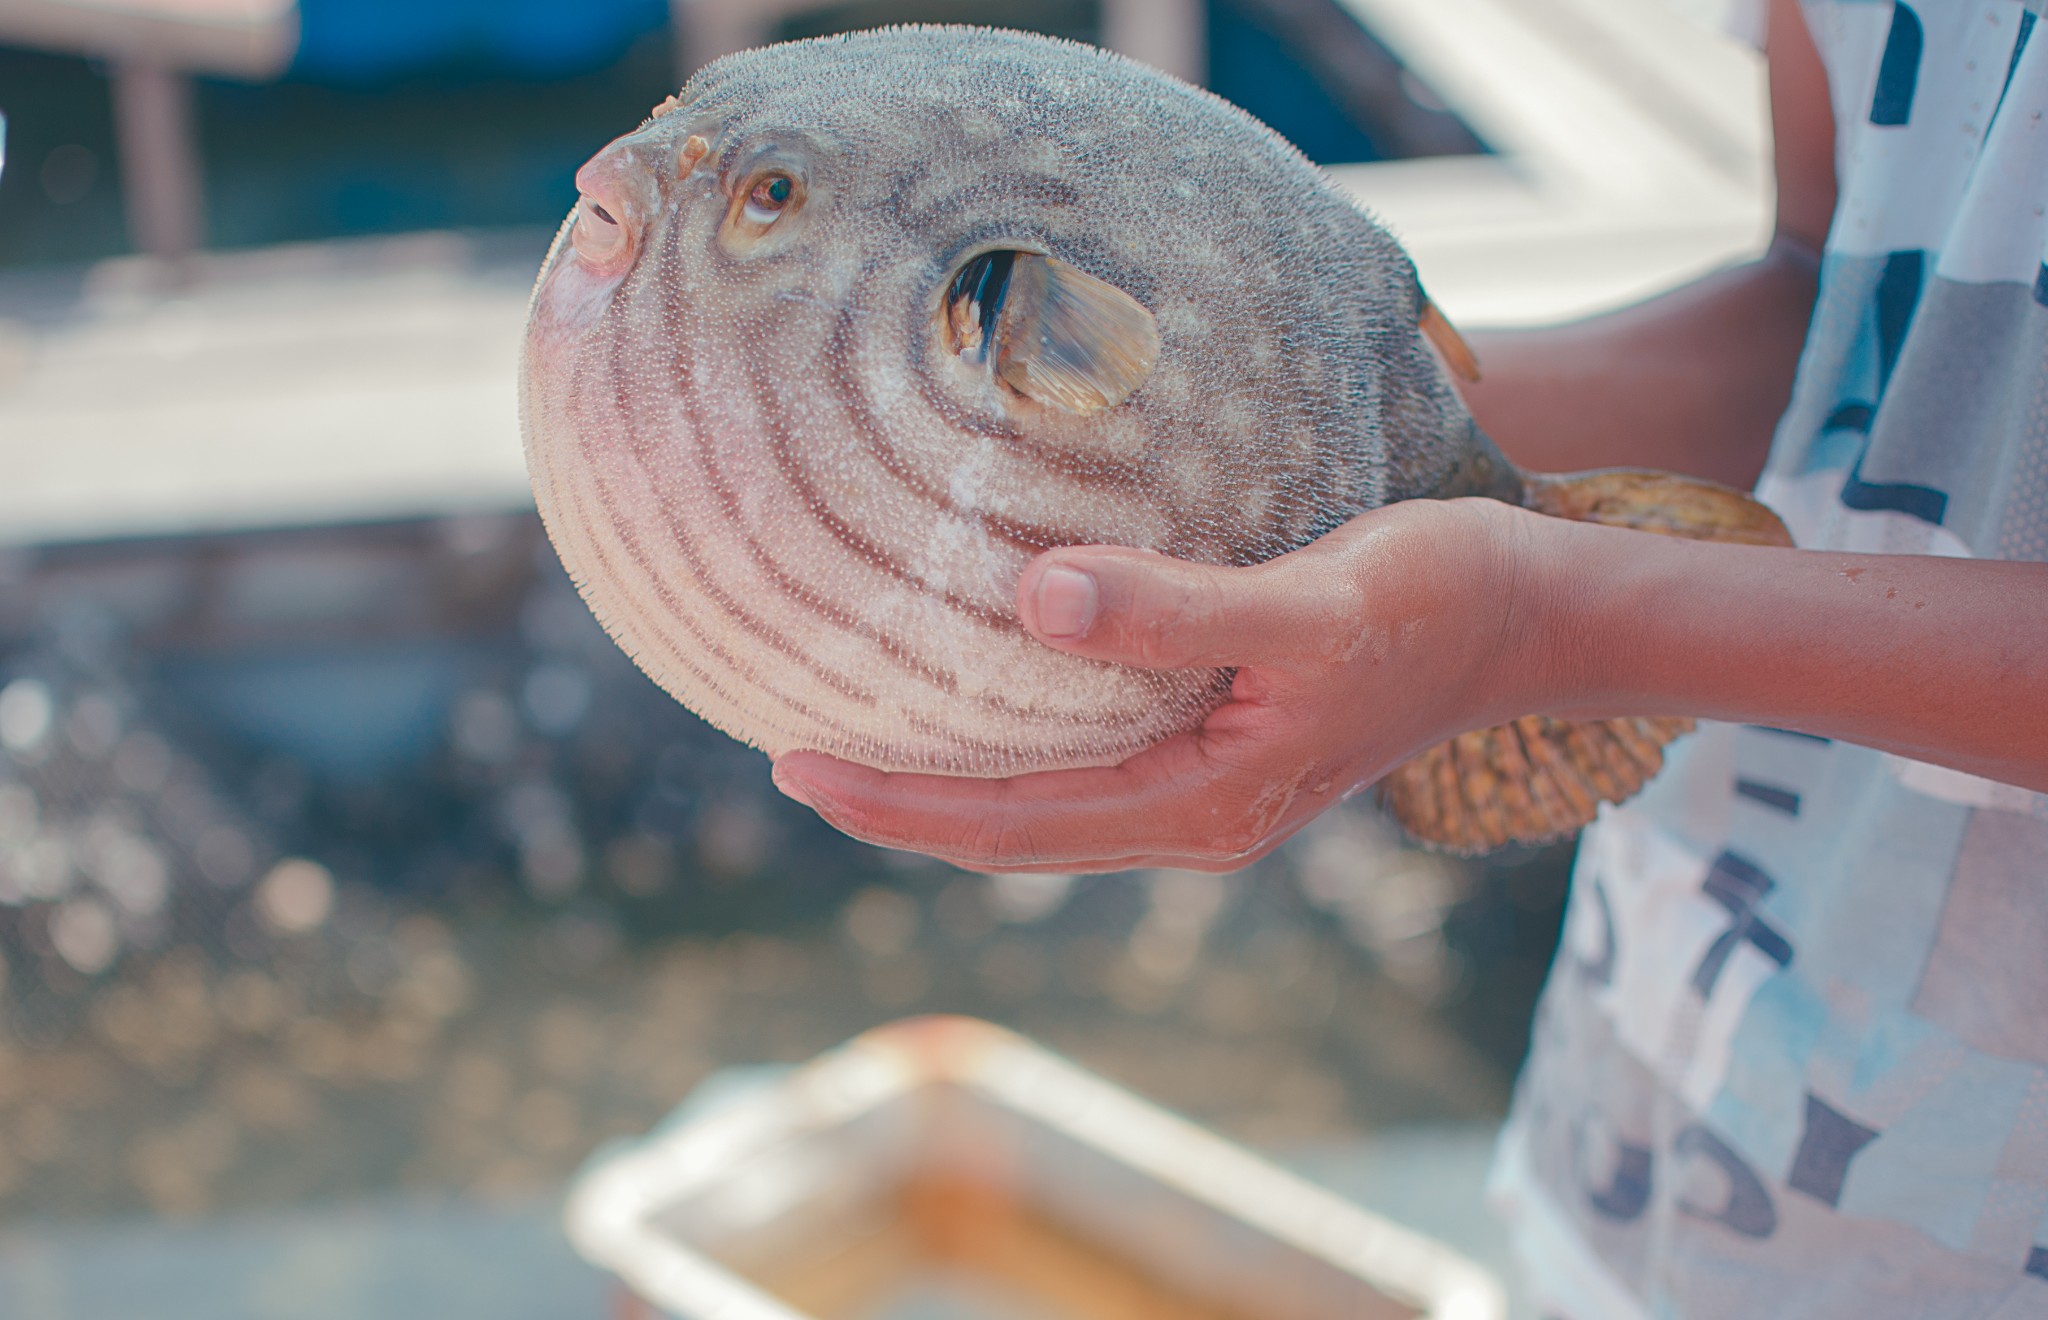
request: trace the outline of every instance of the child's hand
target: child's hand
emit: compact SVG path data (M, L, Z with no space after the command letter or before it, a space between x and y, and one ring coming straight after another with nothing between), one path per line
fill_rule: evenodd
M1164 865L1214 870L1236 869L1273 848L1321 811L1442 738L1524 713L1541 703L1546 665L1526 628L1518 565L1547 521L1486 500L1410 501L1367 513L1303 549L1252 568L1214 568L1127 548L1083 547L1048 552L1025 569L1017 592L1022 621L1044 643L1074 654L1151 668L1235 667L1231 698L1194 731L1160 743L1113 768L1033 773L999 781L881 772L811 752L787 753L774 767L777 786L852 835L877 844L928 853L977 870L1095 870Z

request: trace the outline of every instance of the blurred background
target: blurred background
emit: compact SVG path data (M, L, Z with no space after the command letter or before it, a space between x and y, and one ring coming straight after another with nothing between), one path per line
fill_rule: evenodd
M1611 0L0 0L0 1315L15 1316L603 1315L607 1293L555 1230L555 1197L598 1142L644 1131L721 1066L802 1060L867 1026L914 1012L971 1012L1017 1028L1136 1090L1498 1264L1478 1185L1559 925L1569 845L1462 862L1416 852L1365 802L1346 806L1246 873L985 879L848 841L772 791L766 761L699 723L631 667L581 606L529 511L512 385L526 292L584 158L636 123L701 60L757 42L910 20L991 22L1109 44L1214 89L1285 133L1408 240L1438 301L1467 322L1541 321L1619 302L1760 246L1767 206L1758 64L1705 2Z

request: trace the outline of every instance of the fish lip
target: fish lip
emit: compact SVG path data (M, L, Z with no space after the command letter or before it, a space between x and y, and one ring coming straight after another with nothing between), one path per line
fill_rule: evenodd
M607 144L580 167L574 176L579 195L566 235L578 260L599 274L616 274L631 267L643 244L645 229L659 206L649 204L643 168L628 136Z

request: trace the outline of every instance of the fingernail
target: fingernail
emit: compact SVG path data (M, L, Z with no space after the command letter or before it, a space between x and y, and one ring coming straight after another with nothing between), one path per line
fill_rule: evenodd
M1069 567L1053 566L1042 573L1035 589L1035 614L1039 632L1048 638L1073 639L1085 636L1094 622L1098 601L1097 584L1091 575Z
M815 810L816 804L800 784L779 774L772 775L772 781L776 789L785 796L802 805Z

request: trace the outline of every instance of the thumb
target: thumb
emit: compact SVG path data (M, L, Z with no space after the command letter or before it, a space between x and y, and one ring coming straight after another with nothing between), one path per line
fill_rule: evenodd
M1314 634L1340 622L1329 607L1335 567L1312 547L1248 568L1218 567L1176 559L1150 551L1115 547L1077 547L1045 552L1027 566L1018 583L1018 609L1026 628L1043 643L1072 654L1147 668L1231 667L1284 661L1313 639ZM1339 590L1337 596L1356 601L1356 592Z

